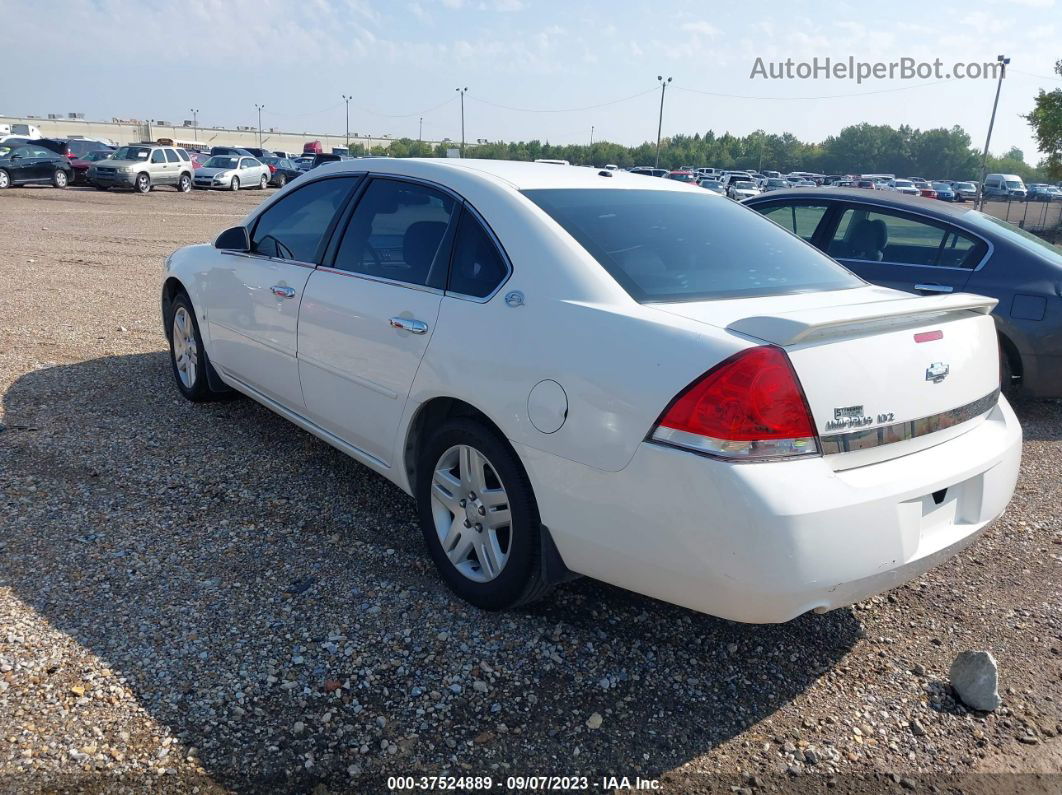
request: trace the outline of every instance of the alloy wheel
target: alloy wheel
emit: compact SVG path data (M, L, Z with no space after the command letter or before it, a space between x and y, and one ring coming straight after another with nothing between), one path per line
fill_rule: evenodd
M460 444L451 447L443 453L435 467L431 488L431 506L434 525L444 553L456 570L468 579L478 583L490 582L499 576L508 562L512 544L512 525L508 494L495 468L483 453L468 445Z
M172 334L173 338L173 351L174 361L180 380L186 389L192 389L196 383L198 363L198 351L192 319L185 307L179 306L174 314Z

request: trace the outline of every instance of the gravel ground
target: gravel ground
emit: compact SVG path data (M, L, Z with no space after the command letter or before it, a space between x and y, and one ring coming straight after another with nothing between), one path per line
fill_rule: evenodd
M970 551L904 588L856 606L775 626L740 625L674 607L584 579L567 584L542 603L508 615L485 614L454 600L438 581L420 542L412 502L387 482L249 400L192 406L172 386L159 319L158 287L162 257L179 245L210 239L263 198L260 193L182 195L166 190L140 195L29 188L0 192L0 399L0 790L26 790L385 791L388 775L492 775L500 792L508 775L587 776L590 791L612 791L604 776L655 778L666 791L927 790L1058 792L1062 787L1062 587L1062 402L1018 404L1026 433L1022 475L1012 507ZM966 648L989 648L1000 662L1003 706L993 714L971 713L956 703L945 680L953 655Z

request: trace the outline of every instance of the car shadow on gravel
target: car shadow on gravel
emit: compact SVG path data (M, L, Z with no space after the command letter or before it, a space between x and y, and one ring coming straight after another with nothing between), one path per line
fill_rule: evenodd
M538 774L659 777L744 732L740 742L778 743L769 718L841 662L862 631L851 610L802 617L783 625L748 626L717 619L584 579L562 586L548 599L516 613L489 615L457 601L441 586L422 547L412 501L390 483L249 400L193 405L177 396L165 353L102 358L37 370L17 379L3 398L0 469L4 495L0 585L99 658L131 686L140 705L175 736L219 785L240 789L301 791L322 781L334 790L378 791L392 774Z

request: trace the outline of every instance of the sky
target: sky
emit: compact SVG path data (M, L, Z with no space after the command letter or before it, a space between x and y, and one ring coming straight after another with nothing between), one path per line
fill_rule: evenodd
M6 79L0 82L0 113L12 115L82 112L90 119L131 118L182 121L197 107L200 126L258 125L255 104L263 104L262 126L292 132L343 133L345 126L343 94L350 95L350 132L417 138L422 117L424 139L461 138L459 87L465 87L466 138L584 143L604 139L631 145L656 138L660 95L658 75L673 77L665 98L663 134L728 131L739 136L760 129L817 142L851 124L866 122L927 128L963 126L978 149L983 147L996 84L994 79L768 80L750 77L757 59L896 61L905 57L945 64L993 61L1002 52L1013 59L1002 89L991 149L996 154L1017 146L1031 163L1040 158L1025 119L1038 89L1062 88L1052 66L1062 55L1062 0L892 0L884 3L765 0L755 3L664 0L241 0L0 0L0 20L18 20L18 36L5 36Z

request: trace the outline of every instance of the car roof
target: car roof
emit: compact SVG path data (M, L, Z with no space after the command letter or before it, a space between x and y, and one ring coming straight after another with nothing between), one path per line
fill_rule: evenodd
M919 212L924 215L934 215L942 219L956 218L970 212L972 208L954 205L936 200L885 191L868 192L864 189L821 187L813 189L793 189L774 191L749 200L748 204L752 205L788 199L796 199L849 201L866 204L874 204Z
M701 193L699 189L681 181L671 180L647 180L641 175L624 172L522 161L448 158L381 158L346 160L319 166L322 174L373 172L414 177L446 183L447 179L459 173L471 177L521 190L560 188L616 188L683 191Z

